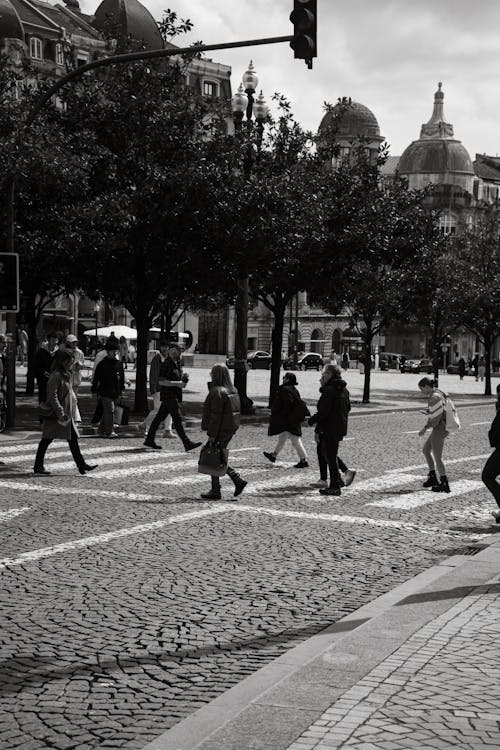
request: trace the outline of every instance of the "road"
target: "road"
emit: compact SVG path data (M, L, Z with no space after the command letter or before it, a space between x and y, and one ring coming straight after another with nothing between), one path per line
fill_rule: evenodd
M193 711L297 643L444 558L479 541L494 530L489 521L494 502L480 482L480 470L490 452L487 439L492 404L461 408L463 430L447 442L445 455L452 492L448 495L431 493L420 486L426 473L417 432L425 417L414 411L354 415L340 455L359 474L341 498L323 497L308 485L318 478L312 429L304 430L311 468L297 471L290 447L273 466L261 454L273 445L264 425L244 425L232 443L232 463L250 483L238 502L227 502L232 493L229 480L223 479L223 501L211 503L198 499L210 480L196 473L196 455L183 453L180 441L162 440L162 453L144 453L141 439L81 439L84 455L99 468L83 478L77 473L65 443L52 444L45 463L54 473L46 478L31 474L36 438L2 442L0 481L0 613L2 665L0 672L0 749L11 750L122 748L137 750ZM194 439L200 430L189 428Z

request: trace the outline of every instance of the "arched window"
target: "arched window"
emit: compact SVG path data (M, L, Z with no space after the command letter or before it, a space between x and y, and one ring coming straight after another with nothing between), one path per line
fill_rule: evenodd
M322 329L314 329L311 334L310 352L322 353L324 346L324 335Z
M335 352L338 356L341 352L341 346L342 334L339 329L335 329L332 335L332 352Z
M32 59L43 60L42 42L39 38L35 37L30 37L30 56Z
M457 227L457 217L450 213L446 213L441 215L439 219L438 226L441 233L445 235L455 234Z

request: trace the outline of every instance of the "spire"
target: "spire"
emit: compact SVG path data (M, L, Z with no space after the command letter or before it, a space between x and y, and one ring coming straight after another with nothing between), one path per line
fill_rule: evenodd
M444 94L442 90L442 82L438 82L438 89L434 97L434 106L432 115L430 119L427 123L422 125L420 139L430 138L434 139L439 138L454 138L453 125L447 122L445 118L443 108L444 98Z

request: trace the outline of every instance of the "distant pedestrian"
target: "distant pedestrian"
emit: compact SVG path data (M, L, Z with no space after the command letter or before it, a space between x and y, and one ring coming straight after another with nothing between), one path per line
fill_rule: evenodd
M490 445L494 450L488 459L482 471L482 481L488 489L493 495L500 509L500 487L496 479L500 473L500 383L496 389L497 398L496 407L496 413L488 433ZM491 512L496 523L500 524L500 511Z
M99 425L99 432L103 437L113 438L117 436L113 428L115 407L125 387L125 383L123 367L116 357L116 344L108 339L106 346L106 357L100 361L95 370L91 388L92 393L96 394L102 405L102 414Z
M349 394L339 366L329 364L325 366L321 376L320 397L317 406L317 412L309 420L309 425L317 426L322 454L328 466L329 476L329 486L319 489L320 494L341 496L341 480L338 464L338 454L339 444L347 433L348 425L348 415L351 407Z
M72 334L67 334L64 348L70 352L73 358L72 371L72 385L75 395L78 395L78 391L82 381L82 371L85 365L85 359L83 351L78 346L78 338Z
M120 336L119 341L119 354L120 360L125 370L127 369L128 356L129 350L129 346L127 341L124 336Z
M54 356L58 349L57 341L58 340L56 332L49 332L46 341L46 345L39 348L35 354L34 361L34 374L37 382L38 390L38 399L39 403L45 402L47 398L47 385Z
M342 369L347 370L349 369L349 365L350 361L349 355L347 351L345 351L342 355Z
M478 380L478 374L479 360L479 356L476 352L472 361L472 366L474 373L474 375L477 382Z
M4 389L7 373L7 340L5 334L0 334L0 389Z
M160 451L163 447L155 443L156 430L168 414L172 415L175 430L182 441L186 452L201 446L201 442L193 442L186 433L182 421L179 404L182 400L182 391L186 386L189 379L188 373L183 373L180 362L180 349L177 344L169 343L166 347L167 355L159 365L160 407L149 428L144 444L147 449Z
M119 341L114 332L115 331L111 331L107 342L114 345L116 350L118 351L119 349Z
M47 393L46 404L52 407L52 416L43 419L42 437L39 443L34 464L34 474L47 475L51 473L44 466L45 455L48 447L54 439L64 439L68 441L71 453L81 475L96 468L98 464L92 465L87 464L81 453L78 441L78 434L75 417L76 401L71 384L71 376L72 356L70 352L62 350L55 353L50 374L47 385Z
M268 436L279 435L275 449L270 452L264 451L263 455L270 461L274 463L288 439L291 442L300 460L293 467L299 469L308 468L307 454L301 439L302 432L301 427L302 423L310 413L301 407L304 403L297 388L297 378L293 372L285 372L282 384L278 389L272 403L270 423L268 430Z
M105 347L100 344L97 338L97 346L100 347L95 353L91 377L93 381L97 366L101 361L107 357L107 351ZM101 399L99 397L91 420L92 427L96 427L99 425L103 412L103 407ZM118 350L114 349L115 359L118 355ZM112 346L115 342L111 340Z
M222 448L227 448L240 423L240 398L232 382L228 368L225 364L217 364L212 367L211 374L211 381L208 394L203 406L202 430L206 431L209 439L219 442ZM232 467L228 465L226 472L235 486L233 498L239 497L248 483ZM221 500L220 478L216 476L211 476L211 488L209 492L200 494L202 499L213 500Z
M484 380L485 375L486 371L486 362L484 356L481 356L478 361L478 376L476 379L477 381L478 377L482 383Z
M464 358L463 356L459 358L458 363L458 370L460 378L460 380L463 380L466 370L466 363Z
M424 377L418 382L419 389L428 399L427 413L428 417L426 424L419 432L419 436L424 436L429 428L431 433L424 443L422 450L429 468L428 479L423 483L423 487L430 487L432 491L449 493L450 489L445 466L442 459L445 439L449 434L446 428L446 394L438 389L436 381L428 377ZM436 472L439 474L439 480Z
M150 391L153 401L153 408L148 414L142 426L146 435L161 405L160 394L161 387L159 383L160 373L160 365L164 362L168 355L168 341L160 341L159 350L152 358L150 367L149 378ZM163 438L175 438L172 428L172 415L168 413L163 423L164 429ZM162 422L159 426L161 429Z

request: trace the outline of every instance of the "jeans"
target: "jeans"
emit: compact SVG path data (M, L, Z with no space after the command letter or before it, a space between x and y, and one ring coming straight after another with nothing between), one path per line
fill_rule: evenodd
M277 457L279 453L280 453L288 439L290 440L300 459L307 460L307 455L305 449L300 436L293 434L288 431L284 431L279 434L277 444L274 453Z
M114 422L113 417L115 409L115 400L109 397L101 396L102 407L103 411L99 426L100 433L104 435L111 435L114 430Z
M162 401L158 410L149 428L146 439L146 443L153 443L155 438L156 432L161 422L165 420L170 413L177 433L185 446L191 442L184 429L178 402L176 398L169 397Z
M326 458L324 454L324 450L320 439L318 439L317 446L317 454L318 462L320 473L320 480L326 481L328 477L328 466ZM337 464L340 471L345 472L349 469L348 468L341 458L337 455Z
M340 488L340 477L338 465L338 454L339 442L338 438L324 434L321 437L320 444L322 448L324 458L328 466L329 474L330 477L329 486L336 489Z
M446 469L442 460L442 456L444 445L444 441L448 433L443 422L440 422L437 426L433 428L429 436L423 446L422 451L428 464L429 470L433 471L436 470L440 477L446 476Z
M500 473L500 448L495 448L495 449L487 461L483 469L481 478L484 484L493 495L500 509L500 486L496 480L496 478Z
M71 436L68 442L72 456L78 468L84 467L85 461L79 448L78 437L74 428L73 424L71 424ZM35 459L35 468L43 467L46 452L53 439L46 438L42 438L39 443Z

